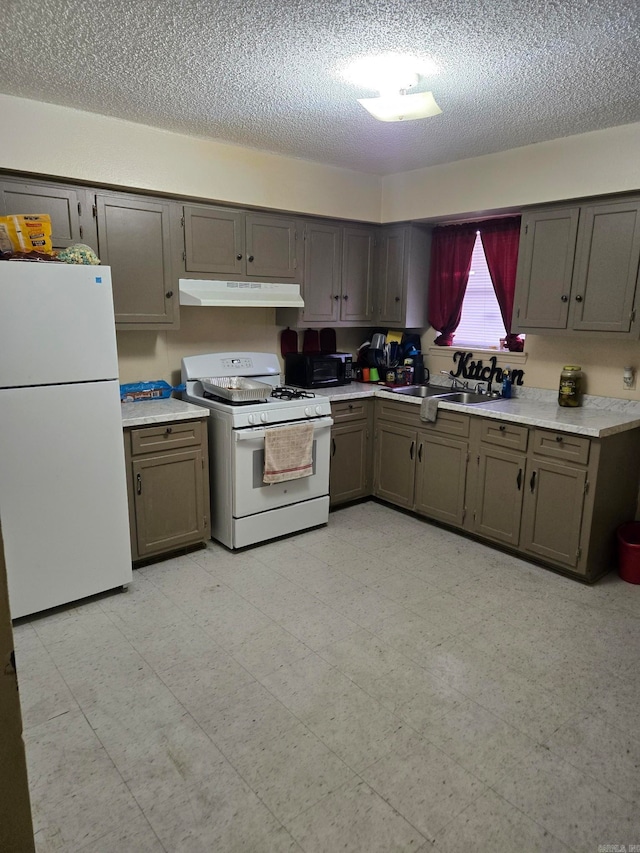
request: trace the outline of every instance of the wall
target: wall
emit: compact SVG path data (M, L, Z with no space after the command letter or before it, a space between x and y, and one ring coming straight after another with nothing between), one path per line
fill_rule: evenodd
M76 110L0 94L0 168L79 180L248 205L374 222L380 222L381 179L376 176L163 131L149 127Z
M382 222L435 218L470 212L478 213L545 202L640 189L640 122L600 131L555 140L452 163L384 177L382 183Z
M526 355L483 351L475 353L474 360L481 358L486 365L491 355L497 355L499 367L508 365L524 371L524 382L526 386L554 390L558 388L561 368L566 364L577 364L581 366L585 377L585 393L592 395L640 401L640 381L636 383L636 388L630 391L623 388L622 378L623 368L629 364L640 372L640 347L638 342L606 341L592 337L571 340L552 336L536 336L528 335L526 339ZM427 353L425 363L434 376L442 370L452 370L454 349L432 347L437 332L430 328L422 337L423 352ZM468 351L464 346L459 348Z
M149 331L121 331L117 333L120 379L121 383L163 379L173 385L180 384L181 357L215 351L233 351L280 352L280 328L275 323L275 308L217 308L181 306L181 330L161 332ZM365 340L366 329L337 329L337 344L339 351L356 352L359 345ZM302 349L302 329L299 333L299 349Z

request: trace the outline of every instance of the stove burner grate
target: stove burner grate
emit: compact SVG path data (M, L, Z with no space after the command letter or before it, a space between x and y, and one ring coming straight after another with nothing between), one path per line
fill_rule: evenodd
M287 386L278 386L273 389L271 396L275 398L287 400L292 400L306 398L314 398L315 394L304 390Z

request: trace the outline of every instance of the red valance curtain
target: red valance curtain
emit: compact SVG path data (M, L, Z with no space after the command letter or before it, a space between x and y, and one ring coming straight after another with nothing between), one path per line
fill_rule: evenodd
M431 262L429 285L429 324L440 333L433 343L439 346L450 346L453 341L453 335L460 322L462 306L469 275L472 254L477 232L477 224L467 224L437 227L433 230L432 239Z
M523 343L520 337L511 333L520 230L520 216L503 219L492 220L481 223L479 229L487 263L506 331L506 349L515 351L522 350Z

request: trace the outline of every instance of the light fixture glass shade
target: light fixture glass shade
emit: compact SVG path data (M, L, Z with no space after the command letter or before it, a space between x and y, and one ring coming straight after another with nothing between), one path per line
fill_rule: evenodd
M422 92L413 94L402 94L386 95L376 98L358 99L359 103L378 120L386 122L405 121L429 117L439 115L442 111L435 101L431 92Z

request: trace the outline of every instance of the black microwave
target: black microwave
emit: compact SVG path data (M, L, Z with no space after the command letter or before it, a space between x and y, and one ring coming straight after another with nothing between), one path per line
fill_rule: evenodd
M285 355L285 384L306 388L319 388L349 384L352 379L352 355L345 353L331 353L315 352L313 353L289 353Z

